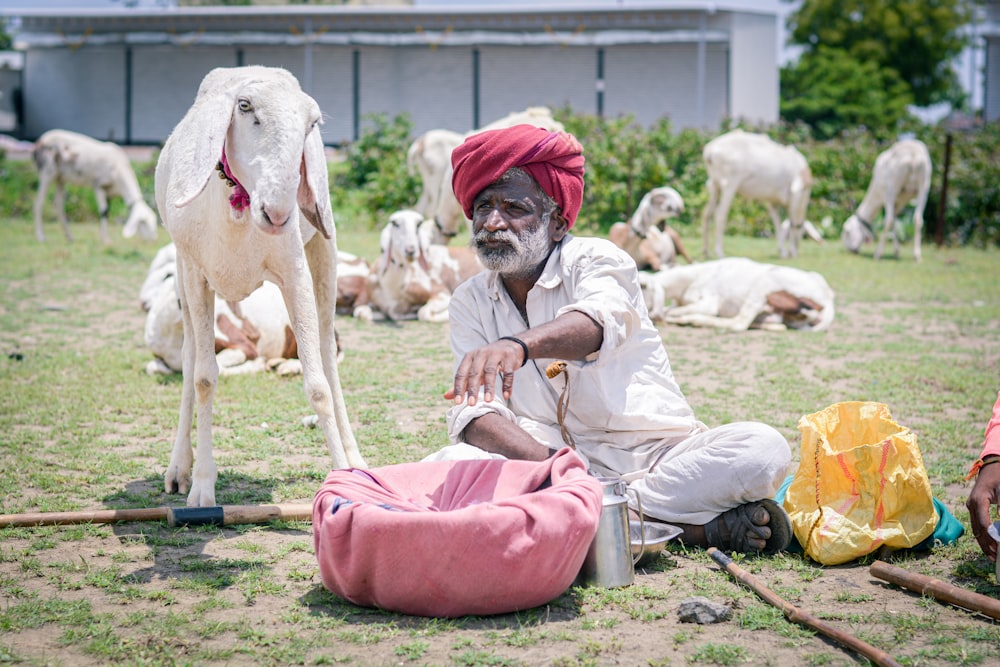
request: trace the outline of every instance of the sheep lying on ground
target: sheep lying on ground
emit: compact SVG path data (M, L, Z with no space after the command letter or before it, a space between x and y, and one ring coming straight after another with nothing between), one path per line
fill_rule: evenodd
M221 376L272 370L281 375L301 374L301 364L297 358L297 347L287 310L278 287L267 281L235 307L217 296L215 302L215 348ZM182 372L183 322L176 282L176 246L171 242L160 249L152 262L140 292L142 308L148 313L144 329L144 339L155 358L146 365L147 374L170 374ZM345 253L340 253L349 263L355 256ZM338 360L342 360L343 354L338 338ZM338 275L338 285L344 280L352 280Z
M424 219L417 211L403 210L393 213L381 234L380 244L382 252L373 266L370 283L370 300L372 305L392 320L416 319L431 322L446 322L451 295L457 285L484 269L475 252L471 247L452 247L430 243L427 234L421 231Z
M343 251L338 251L337 290L336 313L346 315L355 315L358 310L369 302L368 283L371 271L369 263L364 259ZM154 297L164 282L176 275L176 245L170 242L158 251L151 264L140 290L140 305L144 311L149 311Z
M932 166L929 151L924 143L914 138L897 142L878 156L874 166L872 178L862 202L844 224L842 230L842 241L849 251L857 253L866 241L874 240L873 223L879 214L880 210L884 211L883 229L873 258L877 260L882 256L887 235L892 238L895 256L899 258L899 245L897 217L909 203L913 202L914 256L916 261L921 261L921 239L923 223L923 215L930 189Z
M302 373L301 364L297 357L297 347L290 320L279 288L273 283L267 281L235 306L216 296L214 315L215 354L221 375L235 375L271 370L280 375L293 375ZM144 330L144 339L154 356L145 369L148 374L170 374L183 372L182 346L184 335L182 312L179 303L175 276L170 276L161 282L158 290L152 295ZM338 347L338 357L343 355Z
M339 251L337 263L337 289L336 310L337 314L348 315L371 321L371 311L368 305L370 301L370 291L369 282L371 274L370 264L364 259L343 251Z
M828 328L835 317L834 292L820 274L791 267L756 262L747 258L726 258L685 266L678 266L655 272L641 272L640 281L650 316L654 319L674 324L711 327L739 331L755 328L774 330L797 329L820 331Z
M684 257L688 263L692 262L676 231L666 223L667 219L678 216L684 209L683 200L678 192L671 187L663 186L652 190L645 194L628 223L620 222L613 224L609 231L609 239L632 256L640 270L650 269L656 271L664 267L674 265L678 254Z
M730 208L736 194L763 202L771 218L778 242L779 253L782 258L797 256L799 243L804 233L805 219L812 182L812 176L805 158L794 147L778 144L765 135L750 133L737 129L711 140L702 151L708 178L707 183L708 201L702 215L703 253L707 258L710 253L710 219L714 216L715 230L714 253L715 257L723 257L723 236ZM784 227L775 206L783 206L788 211L789 227Z
M65 186L69 184L92 187L97 201L100 220L100 237L105 243L110 241L107 229L109 205L109 197L120 196L128 208L128 216L123 229L123 237L130 238L138 232L146 240L156 239L158 221L155 213L145 202L131 163L125 152L117 144L96 140L84 135L64 130L49 130L35 142L33 156L39 175L39 186L34 205L34 217L36 237L39 241L45 241L42 217L45 200L49 187L54 184L55 188L54 202L58 219L68 241L73 241L65 211Z
M302 364L303 387L323 431L335 468L365 467L349 419L339 377L334 328L337 252L324 147L320 132L321 110L290 73L277 67L215 68L204 77L193 104L163 146L155 171L156 198L160 214L177 248L177 281L183 318L184 342L182 395L178 431L164 481L165 491L187 493L188 506L215 506L216 467L212 455L212 406L219 373L215 352L214 321L215 293L232 303L244 300L267 279L281 286ZM190 432L197 410L197 458L193 457Z
M176 274L176 246L171 242L160 248L157 252L152 262L139 292L139 299L141 308L147 312L151 309L153 301L165 281L173 279Z
M519 124L531 124L553 131L563 131L563 125L555 120L547 107L529 107L521 111L513 112L482 127L462 135L448 130L430 130L411 144L407 157L411 170L419 173L422 177L423 187L418 203L414 208L433 223L431 242L435 244L447 244L461 229L463 222L467 222L461 207L454 195L451 183L452 177L451 152L468 137L482 131L509 127Z

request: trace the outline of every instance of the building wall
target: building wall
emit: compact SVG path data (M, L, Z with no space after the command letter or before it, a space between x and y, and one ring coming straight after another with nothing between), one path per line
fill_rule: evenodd
M705 84L701 103L697 98L698 55L696 45L688 44L611 46L605 49L605 114L611 116L632 114L639 123L648 126L667 116L675 129L690 127L717 127L729 113L728 66L728 48L722 44L707 44L705 58Z
M125 119L125 47L110 47L60 48L30 51L26 54L23 87L25 136L33 140L45 131L55 128L68 129L98 138L121 142L126 140Z
M777 16L724 12L701 14L610 13L579 34L564 31L559 39L513 25L524 18L513 13L482 42L475 42L476 28L466 26L463 33L436 32L438 43L413 43L415 20L401 15L391 33L375 33L360 24L336 39L295 41L297 30L279 21L268 23L272 33L260 33L260 27L233 23L241 14L236 9L225 25L234 32L189 32L196 23L175 25L162 22L185 17L151 17L133 26L123 23L73 45L72 39L36 33L36 43L28 49L24 74L25 122L21 138L32 139L55 126L125 143L154 144L162 142L191 105L202 77L214 67L256 64L284 67L293 73L324 110L323 137L328 144L341 144L356 139L370 114L409 114L415 134L439 127L465 133L516 110L540 105L614 117L628 114L646 126L668 116L674 128L716 127L729 116L765 124L778 120ZM81 32L102 25L84 17L73 28ZM611 27L623 16L635 23L612 31ZM383 18L373 15L364 19L374 26ZM325 24L317 34L326 38L332 34ZM260 13L251 13L241 20L260 20ZM126 39L128 29L146 31Z
M762 15L741 13L729 15L732 23L730 49L731 84L730 115L741 120L773 122L779 118L780 70L774 65L778 60L778 26L774 18Z

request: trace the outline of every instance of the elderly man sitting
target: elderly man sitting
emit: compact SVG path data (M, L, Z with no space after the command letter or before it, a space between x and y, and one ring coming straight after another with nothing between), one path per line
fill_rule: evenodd
M684 543L743 552L773 553L787 548L792 535L788 515L771 499L784 477L791 457L787 440L772 427L756 422L732 423L710 429L696 418L675 380L659 333L649 318L639 286L635 261L607 240L569 236L581 205L584 185L583 149L573 136L523 125L473 135L453 152L453 190L473 224L473 243L487 270L457 288L450 305L450 337L456 360L454 384L444 395L454 403L446 415L451 445L430 458L503 457L541 461L570 442L597 475L622 477L639 495L646 517L680 526ZM548 379L546 368L554 361L566 361L566 375ZM566 404L560 407L560 395L567 380L571 385Z

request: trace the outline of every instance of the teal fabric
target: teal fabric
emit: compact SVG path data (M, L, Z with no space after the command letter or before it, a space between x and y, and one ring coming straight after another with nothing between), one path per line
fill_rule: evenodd
M934 547L954 544L965 532L964 526L958 520L940 500L933 498L933 504L938 516L938 522L932 534L922 542L912 548L914 550L930 550ZM782 504L789 487L795 476L789 475L782 484L775 495L775 501ZM792 541L787 550L792 553L805 553L797 539Z

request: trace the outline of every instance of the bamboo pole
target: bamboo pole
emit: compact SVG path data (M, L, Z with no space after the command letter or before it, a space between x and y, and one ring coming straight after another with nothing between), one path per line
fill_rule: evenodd
M947 602L971 611L976 611L995 619L1000 619L1000 600L960 588L929 576L913 573L901 568L876 560L870 567L870 573L878 578L923 595L929 595L937 600Z
M712 558L738 581L746 586L771 605L780 609L788 620L810 628L834 640L840 644L858 653L877 665L884 667L902 667L890 655L852 635L831 626L819 619L789 603L759 582L754 576L741 568L727 555L711 546L707 551Z
M0 528L83 524L88 523L101 524L127 522L166 521L170 526L215 525L220 526L244 524L263 523L275 520L308 521L312 515L312 504L306 503L267 505L233 505L206 507L186 507L180 508L164 507L140 509L91 510L64 512L42 512L0 515Z

